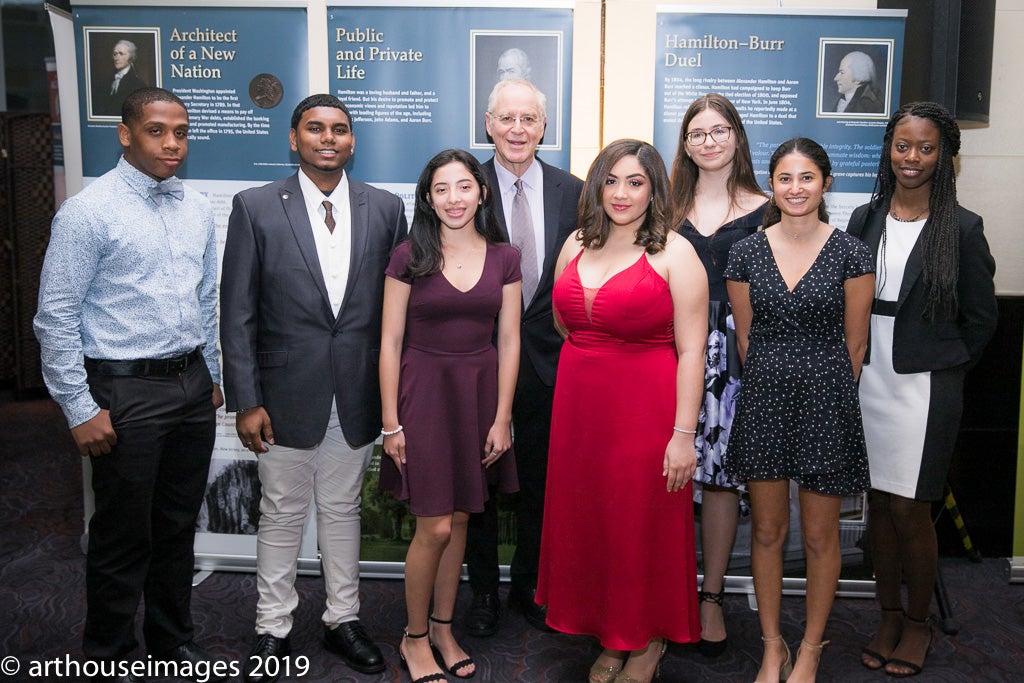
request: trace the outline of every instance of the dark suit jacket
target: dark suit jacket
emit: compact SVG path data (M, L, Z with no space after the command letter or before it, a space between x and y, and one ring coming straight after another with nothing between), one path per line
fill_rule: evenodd
M120 81L117 94L110 94L110 90L113 80L113 74L95 85L94 91L97 95L95 99L96 104L93 113L97 115L116 116L120 117L123 103L129 94L148 85L138 74L134 66L131 66Z
M956 319L937 319L933 321L924 316L927 294L923 274L923 247L921 238L914 246L907 262L900 290L895 319L893 358L896 372L903 374L944 369L964 364L968 367L977 361L996 329L998 313L993 280L995 264L984 236L981 217L959 206L959 263L958 286L959 313ZM851 216L847 232L866 241L876 259L888 209L881 201L858 207ZM871 359L869 350L865 363Z
M270 416L276 444L289 447L312 447L324 437L334 395L345 439L355 447L374 441L381 427L378 367L385 269L394 246L407 235L407 224L403 201L396 196L349 178L352 231L351 260L345 295L337 318L333 314L297 175L261 187L244 191L234 197L225 246L221 286L221 328L226 406L228 411L263 405Z
M532 301L526 303L522 316L521 345L522 353L527 354L542 381L548 386L554 386L562 340L554 327L551 298L554 279L553 274L556 261L564 242L577 227L578 202L583 186L582 181L569 173L538 160L543 170L544 220L544 262L538 286ZM495 197L494 210L502 230L508 236L501 195L495 168L496 161L493 157L483 165Z
M857 90L851 99L843 113L882 113L885 109L882 101L872 88L870 84L862 84ZM836 109L838 111L838 100Z

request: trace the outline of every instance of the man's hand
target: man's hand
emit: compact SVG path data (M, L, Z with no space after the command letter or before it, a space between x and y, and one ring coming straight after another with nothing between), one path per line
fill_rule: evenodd
M274 444L273 433L269 416L261 405L247 410L243 413L236 414L236 431L243 446L254 453L259 454L268 451L263 442Z
M212 399L213 405L215 409L219 409L224 403L224 399L222 391L219 385L213 384Z
M117 437L110 420L109 410L101 409L97 415L71 429L71 434L77 445L80 455L85 456L98 456L111 453L111 449L117 442Z

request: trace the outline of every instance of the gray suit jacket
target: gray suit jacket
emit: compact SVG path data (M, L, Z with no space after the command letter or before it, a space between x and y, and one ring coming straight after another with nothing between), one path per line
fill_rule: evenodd
M324 437L334 396L345 439L355 447L374 441L381 427L378 365L385 270L394 246L408 234L403 201L394 195L349 178L352 231L351 263L345 295L338 316L333 315L297 175L264 186L244 191L234 197L224 254L221 287L221 339L224 367L224 389L227 411L263 405L271 419L276 445L291 447L312 447Z

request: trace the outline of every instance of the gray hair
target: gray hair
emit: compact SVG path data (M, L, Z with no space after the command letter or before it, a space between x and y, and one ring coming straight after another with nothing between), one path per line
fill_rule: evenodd
M137 48L133 42L128 40L123 39L115 43L115 48L119 45L123 45L127 48L129 61L133 64L136 58Z
M541 118L546 118L546 96L532 83L523 79L516 78L497 82L488 96L487 107L487 111L496 116L495 107L497 99L501 91L506 88L515 85L524 86L533 92L536 98L538 111Z
M859 51L854 51L847 54L842 61L846 61L848 66L851 77L856 81L863 83L875 82L876 76L876 72L874 63L870 56L863 52Z
M506 50L499 56L498 60L499 68L502 60L508 57L513 59L519 66L522 72L522 76L525 80L529 80L531 75L531 69L529 57L526 52L517 47L513 47Z

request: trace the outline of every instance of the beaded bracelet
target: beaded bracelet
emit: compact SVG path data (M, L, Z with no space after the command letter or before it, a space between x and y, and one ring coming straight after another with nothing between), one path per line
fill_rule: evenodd
M673 426L673 431L685 434L696 435L696 430L689 430Z
M403 431L403 426L399 424L396 429L389 431L382 429L380 433L383 436L389 436L397 434Z

